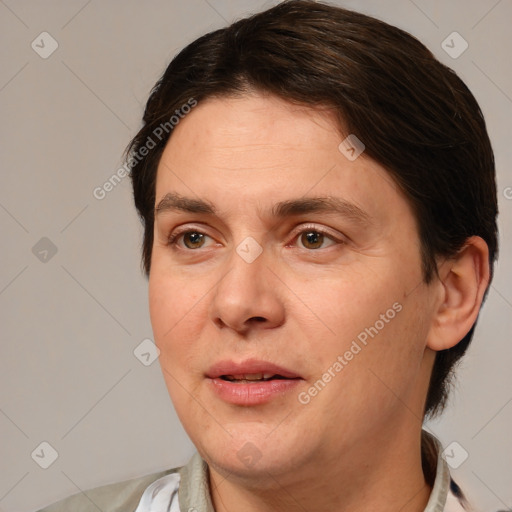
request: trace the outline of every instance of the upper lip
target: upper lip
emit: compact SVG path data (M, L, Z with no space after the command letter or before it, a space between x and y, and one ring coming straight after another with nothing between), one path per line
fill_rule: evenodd
M237 375L260 374L258 373L268 374L272 374L291 379L296 378L302 378L298 374L290 370L276 364L266 361L254 359L250 359L240 362L236 362L229 360L220 361L212 365L205 375L209 378L217 378L222 376Z

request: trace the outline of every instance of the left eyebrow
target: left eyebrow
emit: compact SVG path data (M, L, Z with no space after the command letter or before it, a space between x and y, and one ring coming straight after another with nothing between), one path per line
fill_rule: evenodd
M327 197L308 197L283 201L276 204L272 209L272 214L277 217L286 217L296 215L311 213L316 213L337 214L361 224L371 224L371 217L363 210L354 204L333 196Z
M354 204L333 196L326 197L304 197L282 201L275 204L271 210L271 215L278 218L284 218L303 214L314 213L337 214L361 224L371 224L371 217L363 210ZM159 202L155 208L155 215L171 210L189 213L195 213L211 215L217 215L217 210L211 202L200 199L186 197L175 193L167 193Z

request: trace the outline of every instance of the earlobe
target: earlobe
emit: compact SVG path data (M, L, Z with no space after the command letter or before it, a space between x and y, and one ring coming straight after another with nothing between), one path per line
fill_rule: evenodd
M427 340L427 346L431 349L437 351L449 349L461 341L476 321L490 277L489 258L488 246L483 239L476 235L467 239L465 244L458 254L446 262L440 270L439 275L440 296L437 309L434 313L432 327Z

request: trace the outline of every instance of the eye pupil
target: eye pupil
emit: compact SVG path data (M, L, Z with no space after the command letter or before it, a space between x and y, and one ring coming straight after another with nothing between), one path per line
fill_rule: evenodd
M310 231L302 233L302 243L308 248L314 249L322 246L324 236L323 234L315 231Z
M196 232L188 232L190 233L185 233L184 238L184 242L187 247L192 248L196 248L201 246L204 241L204 235L200 233Z

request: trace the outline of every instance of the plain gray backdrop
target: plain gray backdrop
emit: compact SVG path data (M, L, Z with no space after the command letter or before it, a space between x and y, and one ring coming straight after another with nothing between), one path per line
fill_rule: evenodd
M88 488L184 464L194 451L172 408L157 360L150 365L141 341L152 338L147 305L147 283L139 269L141 230L132 202L129 178L124 178L100 200L93 192L120 169L122 150L138 129L148 93L173 56L189 42L244 15L274 5L275 1L254 0L48 1L0 0L0 85L1 139L0 222L2 241L0 273L1 356L0 383L0 510L29 511ZM484 111L496 157L500 211L500 257L492 287L480 318L473 345L460 367L456 389L444 416L428 426L450 450L454 475L478 509L488 512L512 508L512 376L511 367L512 299L511 246L512 222L511 124L512 110L511 38L512 2L508 0L389 0L342 0L332 3L368 13L407 30L427 45L441 61L453 68L470 87Z

